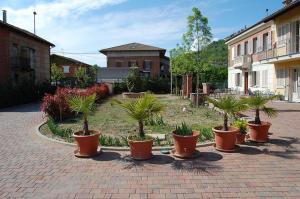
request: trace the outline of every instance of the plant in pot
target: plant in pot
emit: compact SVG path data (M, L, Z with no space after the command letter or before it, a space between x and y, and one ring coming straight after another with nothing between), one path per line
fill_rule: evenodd
M143 160L150 159L152 156L152 152L153 138L145 135L144 128L144 121L156 114L160 113L165 107L157 100L155 96L151 94L145 93L144 95L136 99L130 101L124 102L115 99L112 101L112 105L116 104L123 108L127 112L128 116L136 120L138 123L139 128L138 135L133 135L128 137L128 142L130 147L131 155L132 159Z
M198 131L193 131L192 128L189 127L185 124L187 123L182 123L181 126L176 126L176 128L173 132L173 138L174 142L175 150L173 153L176 157L185 158L187 158L192 157L192 156L195 151L197 141L199 136L200 136L200 132Z
M232 126L233 126L239 129L239 131L236 136L236 144L241 144L245 142L245 137L247 133L247 121L243 119L238 118L233 121Z
M94 109L94 105L96 100L96 94L93 94L88 96L82 95L77 95L70 97L67 99L70 109L78 114L82 114L83 120L83 130L74 133L73 136L77 144L78 148L78 149L75 154L78 157L91 157L97 155L98 153L99 138L100 134L98 131L93 130L89 130L88 125L88 117Z
M271 123L267 122L261 121L260 116L260 110L264 113L269 117L274 117L278 114L277 113L276 109L269 107L265 106L268 102L278 98L278 96L277 95L271 96L265 96L260 92L255 92L253 96L247 98L243 98L244 103L247 103L250 108L254 110L255 110L255 120L253 121L249 121L248 124L250 139L251 141L260 142L267 142L268 140L268 132L271 125Z
M206 98L209 103L213 104L214 107L217 108L222 111L224 119L223 121L223 125L222 126L218 126L212 129L215 135L215 141L216 149L220 151L229 152L235 151L236 146L236 135L239 131L239 129L235 127L231 126L228 125L229 116L233 116L237 114L239 112L248 108L248 106L240 100L239 100L232 96L224 96L219 99L208 98Z

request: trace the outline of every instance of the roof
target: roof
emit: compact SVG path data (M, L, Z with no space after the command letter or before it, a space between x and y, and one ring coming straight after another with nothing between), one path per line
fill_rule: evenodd
M128 44L122 45L113 47L100 50L101 53L105 54L106 52L119 51L161 51L165 53L166 49L156 47L139 43L130 43Z
M48 41L28 31L12 25L7 23L5 23L2 21L0 21L0 27L5 27L11 30L21 34L23 35L31 38L41 42L44 43L48 44L50 46L54 47L55 45Z
M278 10L272 14L264 18L253 25L247 28L245 28L225 38L225 40L226 42L240 35L245 32L262 23L265 23L283 14L300 5L300 0L295 0L289 5L282 8Z
M55 57L58 58L63 59L70 62L77 64L83 65L90 66L90 65L75 59L59 55L55 54L51 54L51 59L52 61Z
M129 73L130 68L114 67L109 67L103 68L99 67L97 71L97 79L104 80L121 80L127 77Z

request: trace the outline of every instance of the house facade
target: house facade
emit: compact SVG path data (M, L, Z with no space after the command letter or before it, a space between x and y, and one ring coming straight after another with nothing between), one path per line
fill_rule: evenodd
M156 47L138 43L131 43L123 45L109 48L100 50L100 52L107 56L107 69L112 68L128 68L136 66L140 68L140 75L148 77L157 77L162 76L164 77L169 75L169 58L165 56L166 50L161 48Z
M7 23L6 18L6 11L3 11L3 19L0 23L0 84L3 84L9 82L16 84L22 83L24 81L33 81L37 83L49 82L50 78L50 48L55 45L34 34L22 29Z
M236 90L244 94L248 94L258 90L267 93L274 93L283 95L286 100L294 102L300 102L300 41L299 37L300 29L300 1L285 0L283 8L268 16L249 28L246 28L230 36L225 40L228 45L228 58L229 62L228 73L228 87Z
M91 66L91 65L84 63L75 59L59 55L55 54L51 54L51 64L55 64L59 67L60 67L63 72L65 78L70 78L74 77L77 70L81 67L86 69L87 71Z

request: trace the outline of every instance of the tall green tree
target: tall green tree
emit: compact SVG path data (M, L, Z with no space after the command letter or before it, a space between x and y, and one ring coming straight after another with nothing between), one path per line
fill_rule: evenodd
M198 8L194 7L193 9L192 7L192 15L188 16L188 30L183 36L183 44L189 51L193 51L197 54L191 58L195 60L193 70L197 75L197 91L198 93L199 83L199 76L200 74L205 72L205 70L204 65L201 64L200 59L200 53L201 49L205 48L211 41L212 37L211 29L208 25L208 21L207 17L203 16L201 12Z
M54 79L55 83L55 87L56 86L58 85L58 81L60 81L63 77L64 75L62 69L59 67L54 63L51 66L51 78L52 82Z
M74 75L76 79L77 85L78 86L82 88L86 87L91 78L88 75L85 68L81 67L79 67L76 71Z

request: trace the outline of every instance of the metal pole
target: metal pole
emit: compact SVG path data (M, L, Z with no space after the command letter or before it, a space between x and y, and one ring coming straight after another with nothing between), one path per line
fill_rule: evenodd
M170 67L169 65L170 69L170 79L171 77L170 82L170 93L173 94L173 84L172 86L173 82L172 69L171 59L172 61L172 50L170 53L170 65L169 63Z
M33 14L34 16L34 34L36 34L36 22L35 18L37 14L34 10Z

